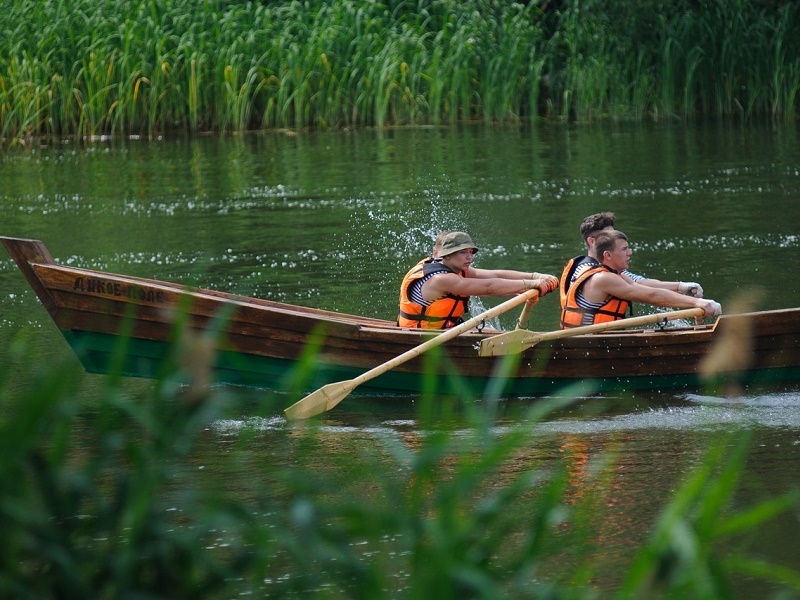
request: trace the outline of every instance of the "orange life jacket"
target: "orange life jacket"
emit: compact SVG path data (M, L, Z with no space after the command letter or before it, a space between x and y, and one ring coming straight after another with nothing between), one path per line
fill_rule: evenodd
M633 304L629 301L610 296L603 305L596 309L589 309L578 306L576 298L577 293L583 284L592 276L603 271L618 274L615 270L599 263L589 257L579 256L570 260L563 270L560 283L560 301L562 309L560 327L566 329L584 325L584 315L588 314L592 316L592 324L608 322L625 318L625 314ZM578 266L587 262L591 264L578 277L575 281L570 283L574 272Z
M435 272L455 273L440 262L427 258L416 264L406 275L401 283L400 294L399 313L397 323L400 327L439 329L451 328L463 322L461 317L468 308L469 297L447 294L425 307L410 300L408 293L409 287L413 281L420 279Z

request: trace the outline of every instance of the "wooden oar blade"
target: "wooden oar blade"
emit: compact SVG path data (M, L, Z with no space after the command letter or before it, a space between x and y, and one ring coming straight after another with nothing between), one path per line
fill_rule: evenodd
M485 321L499 315L513 307L536 297L539 293L537 289L531 289L508 300L495 307L483 312L452 328L439 333L421 344L412 348L390 360L375 367L351 380L327 385L299 401L284 411L288 419L303 419L319 414L333 408L357 386L376 377L401 364L418 356L431 348L441 345L463 333L468 331Z
M355 388L355 382L352 380L345 381L328 384L310 394L284 410L285 415L288 420L306 419L327 411L333 408L347 396Z
M480 343L478 354L482 357L502 356L506 355L517 354L523 352L530 345L525 343L537 339L539 334L530 331L525 329L516 329L511 331L483 339Z

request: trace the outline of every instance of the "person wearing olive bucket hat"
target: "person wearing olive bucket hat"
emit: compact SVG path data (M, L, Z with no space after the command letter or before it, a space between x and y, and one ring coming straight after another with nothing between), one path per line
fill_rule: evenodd
M494 270L473 268L472 263L478 248L467 233L455 231L448 233L441 238L441 246L433 253L439 257L421 261L406 274L400 287L400 308L397 323L402 327L437 329L451 328L463 322L462 316L468 308L470 296L511 296L536 288L539 292L540 297L556 289L559 280L553 275L502 269Z

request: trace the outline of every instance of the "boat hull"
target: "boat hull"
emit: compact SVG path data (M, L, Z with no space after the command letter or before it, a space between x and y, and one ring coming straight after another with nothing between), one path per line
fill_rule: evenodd
M327 383L353 378L425 342L432 333L398 328L392 322L302 307L157 281L58 265L40 241L14 238L0 238L87 371L159 378L171 364L191 378L200 364L209 366L212 382L300 392L311 391ZM800 381L800 308L723 316L714 324L583 335L540 344L518 355L491 358L478 356L477 347L491 333L466 333L359 386L358 394L418 394L425 390L479 394L490 388L493 394L512 396L552 395L577 384L590 391L688 388L703 385L701 364L708 352L724 353L734 345L741 351L721 360L718 379L748 383Z

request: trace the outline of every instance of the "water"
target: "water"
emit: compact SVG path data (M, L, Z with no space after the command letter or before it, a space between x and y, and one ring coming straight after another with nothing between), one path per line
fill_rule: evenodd
M793 269L800 241L800 149L797 127L613 126L418 128L185 140L107 140L83 146L66 143L0 152L0 234L41 239L61 263L179 282L343 312L394 319L398 284L407 268L428 252L435 234L442 229L468 230L481 248L476 266L514 268L559 274L566 259L583 251L577 225L587 214L612 209L635 250L631 270L661 279L698 281L724 308L734 297L761 289L758 309L798 306L799 288ZM629 557L635 541L644 539L660 504L702 456L710 435L725 431L752 431L755 441L743 483L742 500L757 500L794 487L800 451L800 390L790 387L748 390L740 397L715 397L692 393L652 392L584 399L548 419L537 433L542 441L525 460L530 467L569 454L578 466L613 450L618 462L606 530L608 553L603 562L612 570ZM9 390L23 389L29 377L52 363L77 362L9 258L0 255L0 362L4 371L21 360L13 351L22 340L33 350L37 363L13 370ZM418 434L413 402L404 399L350 398L314 423L337 452L356 456L384 435L403 437ZM291 432L276 406L271 414L245 410L216 421L206 441L209 460L245 426L257 428L261 451L280 456L283 441ZM800 552L781 552L796 545L800 528L792 515L765 529L756 546L767 555L800 569ZM557 328L558 302L555 295L543 299L533 311L530 327L544 331ZM515 424L515 408L531 399L513 399L499 408L497 434ZM82 385L88 402L104 379L88 375ZM509 329L518 315L508 313L497 324ZM576 474L575 493L583 485Z

